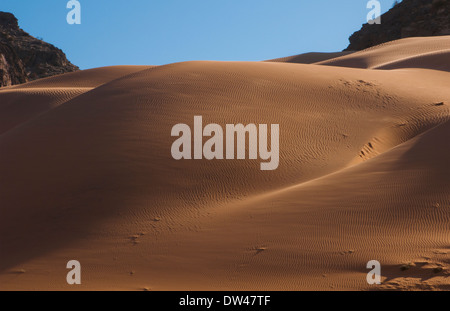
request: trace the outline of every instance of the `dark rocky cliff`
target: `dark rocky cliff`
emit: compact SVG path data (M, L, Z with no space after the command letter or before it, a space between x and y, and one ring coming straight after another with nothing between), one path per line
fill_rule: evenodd
M360 50L383 43L390 41L408 37L433 36L450 35L450 0L404 0L397 4L390 10L381 16L381 25L373 24L374 25L367 24L363 25L362 29L356 32L349 38L350 44L346 50Z
M79 68L68 61L64 53L59 49L50 44L31 36L23 30L19 28L17 20L14 15L10 13L0 12L0 87L22 83L33 80L58 74L79 70Z

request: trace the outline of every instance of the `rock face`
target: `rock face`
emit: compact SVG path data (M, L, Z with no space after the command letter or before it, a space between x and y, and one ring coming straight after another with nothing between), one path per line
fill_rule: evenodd
M19 28L17 20L14 15L10 13L0 12L0 87L22 83L33 80L58 74L79 70L79 68L70 63L63 52L59 49L50 44L31 36L23 30Z
M381 25L373 24L374 25L367 24L363 25L362 29L356 32L349 38L350 44L345 51L356 50L360 50L386 42L408 37L433 36L450 35L450 0L404 0L397 4L390 10L381 16Z

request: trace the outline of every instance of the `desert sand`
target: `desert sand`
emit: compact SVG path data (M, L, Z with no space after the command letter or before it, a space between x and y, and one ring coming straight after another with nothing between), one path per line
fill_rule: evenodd
M402 39L354 53L312 53L262 62L230 62L202 61L175 63L162 66L125 66L91 69L0 89L0 290L383 290L450 290L450 36L439 37ZM171 127L178 123L192 124L194 115L202 115L205 123L280 124L280 164L275 171L259 171L259 160L174 160L171 156ZM66 284L66 263L73 258L81 262L82 285ZM381 262L382 285L369 285L366 281L368 260Z

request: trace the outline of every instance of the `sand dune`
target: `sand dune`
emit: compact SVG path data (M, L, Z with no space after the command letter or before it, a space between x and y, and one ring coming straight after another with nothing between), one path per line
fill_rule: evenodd
M315 63L322 65L374 69L420 68L424 68L448 71L450 44L450 36L443 36L439 37L417 37L402 39L386 43L344 56ZM388 66L396 63L393 68Z
M23 123L39 114L49 110L83 93L92 89L93 88L65 88L64 87L51 89L45 88L30 88L18 90L16 89L10 89L0 90L0 134L2 134L10 129Z
M268 60L268 62L277 62L296 63L311 64L332 59L350 54L354 52L336 52L328 53L312 52L310 53L306 53L292 56Z
M33 81L24 84L8 87L13 89L36 88L77 87L89 87L94 88L118 78L146 69L154 67L155 66L111 66L78 71L50 77Z
M442 51L433 52L422 54L386 63L373 68L375 69L388 69L411 68L423 68L439 70L450 72L450 49Z
M2 88L0 91L0 134L1 134L12 128L25 122L40 114L58 106L77 96L89 91L105 83L123 76L125 76L154 66L115 66L109 67L97 68L60 75L33 81L25 84Z
M263 62L184 62L155 67L119 67L88 70L41 80L0 91L0 108L5 114L0 121L3 131L0 135L0 252L0 279L0 289L113 289L150 290L265 289L280 290L375 289L366 283L366 262L374 258L382 263L383 284L376 289L449 289L450 209L448 146L450 123L450 73L443 68L449 36L401 40L319 63L326 66L306 63L319 56ZM204 123L280 124L280 165L276 171L260 171L259 160L174 160L170 155L172 126L178 123L193 125L194 115L202 115ZM65 280L66 262L75 258L82 263L83 281L79 287L69 287Z

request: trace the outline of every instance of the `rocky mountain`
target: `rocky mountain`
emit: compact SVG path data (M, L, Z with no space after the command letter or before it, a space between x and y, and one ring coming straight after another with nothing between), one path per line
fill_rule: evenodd
M356 32L349 38L350 44L346 50L360 50L386 42L408 37L435 36L450 35L450 0L404 0L394 5L393 8L381 16L381 24L367 24L363 25L362 29Z
M0 87L22 83L33 80L58 74L79 70L79 68L68 61L65 55L61 50L50 44L33 37L19 28L17 19L12 13L0 12Z

